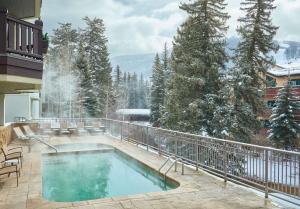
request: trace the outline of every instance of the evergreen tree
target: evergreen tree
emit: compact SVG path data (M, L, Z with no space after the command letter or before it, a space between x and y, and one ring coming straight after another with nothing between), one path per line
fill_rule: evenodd
M260 125L256 119L256 116L253 112L250 105L249 105L242 100L243 93L245 88L248 88L251 78L250 78L235 71L236 72L231 72L229 76L223 79L222 84L223 88L220 90L219 94L223 99L223 104L216 109L214 116L213 123L217 125L215 135L217 137L249 143L253 135L253 132L258 129Z
M296 112L300 110L300 105L298 101L299 99L294 89L287 83L278 93L276 99L275 106L272 110L271 123L271 127L269 131L269 135L268 138L275 142L277 146L290 147L294 147L297 145L298 137L300 132L300 128L299 124L295 120L295 116Z
M271 16L272 12L275 8L273 5L274 0L245 0L240 4L242 5L241 10L246 13L245 17L240 18L239 21L241 25L237 30L241 37L241 40L236 50L236 55L234 59L235 66L238 73L251 78L250 82L241 94L241 99L250 106L255 114L259 114L264 108L261 91L260 91L263 87L264 82L261 75L265 75L267 70L274 61L271 52L277 52L278 47L273 40L274 37L278 28L272 25L272 21Z
M78 49L78 54L76 62L76 66L79 72L80 78L80 90L79 88L80 93L80 97L79 101L80 103L84 108L88 114L89 115L85 115L85 111L80 110L80 117L85 116L87 117L92 116L96 116L93 114L95 114L97 106L96 94L93 90L93 85L95 81L93 74L88 66L88 62L86 58L85 51L82 42L80 41Z
M168 82L165 106L165 112L162 119L165 127L172 129L197 133L205 132L210 135L214 134L215 126L212 122L213 118L213 114L217 107L219 102L218 93L220 86L219 71L225 69L225 62L227 59L225 52L225 34L227 30L226 22L229 17L224 11L226 5L223 0L196 0L191 3L182 4L180 8L189 14L188 19L182 24L174 41L173 51L171 59L171 66L172 70L170 79Z
M83 31L83 39L85 44L85 48L88 60L90 70L93 74L95 78L95 82L92 89L97 95L97 107L96 111L93 115L97 117L102 117L107 115L113 105L115 97L114 97L112 89L112 81L111 74L112 70L111 65L109 59L109 55L107 47L107 43L108 41L104 34L105 30L105 27L102 19L95 18L91 19L85 16L84 20L87 26Z
M77 89L79 84L78 81L78 76L74 70L75 59L77 43L78 39L78 34L76 30L71 27L73 26L69 23L60 23L58 28L53 30L53 36L51 36L51 43L48 54L46 59L46 63L44 72L43 95L47 104L48 109L43 110L51 113L50 117L73 117L76 113L78 97L78 93Z
M161 60L162 64L160 65L162 65L163 77L164 80L162 86L161 85L163 92L164 90L163 94L163 98L165 97L166 85L167 81L170 77L170 61L168 52L167 43L165 43L163 51ZM164 103L163 101L163 103L162 106Z
M152 72L153 70L152 77L151 97L151 105L150 109L151 109L150 117L150 121L153 125L154 126L158 126L160 125L161 111L161 106L163 105L164 101L164 73L162 65L158 54L156 54L154 62Z
M262 77L266 72L270 64L273 63L273 59L270 55L272 51L276 51L277 47L273 42L273 38L276 32L277 28L272 25L271 20L271 11L275 8L272 4L274 0L245 0L242 4L241 10L246 13L245 17L238 19L241 25L238 29L238 32L241 36L241 40L235 52L235 55L233 59L234 67L229 74L232 93L229 98L227 105L231 107L227 111L227 118L232 118L227 125L228 127L228 134L235 140L246 142L250 142L251 139L256 131L260 128L261 124L257 116L263 112L265 106L262 97L262 90L264 87L264 81ZM231 114L233 118L229 116Z
M114 90L116 98L115 106L115 110L120 109L126 109L128 104L127 103L128 98L127 97L128 93L127 82L127 74L124 72L123 76L119 66L117 64L114 75Z
M128 103L129 101L128 108L131 109L136 109L138 106L138 89L137 91L138 83L137 74L134 72L131 78L130 73L128 77L129 81L129 90L128 94L129 96L128 101L129 99Z
M146 99L146 92L144 78L142 73L141 72L138 86L138 103L137 108L140 109L145 109L147 108Z

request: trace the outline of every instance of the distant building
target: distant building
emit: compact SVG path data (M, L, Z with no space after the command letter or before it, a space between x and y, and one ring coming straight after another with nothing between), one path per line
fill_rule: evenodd
M141 121L148 122L150 119L150 109L120 109L116 111L116 115L117 119L121 120L130 121Z
M267 111L263 117L267 121L270 117L272 108L274 107L275 103L276 97L280 89L290 80L290 83L298 94L299 97L300 95L300 64L299 62L297 63L288 64L282 65L275 65L270 69L268 71L265 77L267 84L265 91L264 97L264 101L265 101L269 110ZM296 115L296 120L300 122L300 113Z

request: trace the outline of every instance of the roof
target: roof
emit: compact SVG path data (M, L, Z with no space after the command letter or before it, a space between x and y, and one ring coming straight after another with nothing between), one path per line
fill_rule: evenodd
M134 115L149 116L150 114L150 109L120 109L116 111L117 114L124 115Z
M278 76L298 75L300 75L300 61L286 64L282 64L279 66L275 66L269 70L268 71L271 75Z

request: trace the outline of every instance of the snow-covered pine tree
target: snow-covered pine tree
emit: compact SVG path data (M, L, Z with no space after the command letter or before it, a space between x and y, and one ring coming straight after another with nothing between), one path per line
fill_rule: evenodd
M230 79L229 84L231 86L232 94L227 104L230 107L227 111L227 118L231 118L227 126L229 136L235 140L245 142L250 142L251 139L256 131L260 128L261 124L257 117L264 110L265 106L262 97L263 88L265 84L263 78L269 66L273 63L273 59L270 55L272 51L276 51L277 47L273 41L274 36L276 33L277 27L273 26L271 20L271 13L274 8L273 4L273 0L244 0L240 9L246 13L245 17L240 18L239 21L241 25L237 30L241 37L241 40L235 52L235 56L233 58L234 66L229 75ZM228 115L229 113L233 118Z
M112 69L109 59L109 55L107 47L107 43L108 41L104 34L105 30L105 27L102 19L97 18L91 19L85 16L84 20L87 26L83 31L82 35L88 60L90 71L94 73L95 78L95 82L92 89L97 95L97 107L96 111L94 115L100 117L107 115L113 105L114 101L114 96L112 90L112 79L111 75Z
M169 53L167 45L167 43L165 43L162 55L161 61L162 69L164 73L164 83L162 87L164 92L163 93L163 97L165 97L166 85L167 80L170 78L170 62Z
M71 23L60 23L58 28L53 30L53 35L50 39L51 43L48 54L46 59L46 63L44 73L44 81L42 90L42 94L45 98L43 99L48 102L42 106L46 107L43 111L53 114L47 116L54 117L72 117L76 112L74 104L78 101L76 89L78 84L77 81L77 76L74 71L74 67L76 50L77 45L78 35L77 31L73 29ZM46 77L49 76L49 79Z
M165 88L164 87L164 73L163 68L161 64L160 58L158 54L156 54L152 70L152 78L151 97L151 105L150 109L151 109L150 117L150 121L153 125L154 126L160 126L161 110L161 106L163 105L164 101Z
M129 86L128 91L129 91L128 94L128 108L131 109L136 109L138 106L138 81L137 74L134 72L132 76L128 75Z
M272 109L271 124L268 138L275 142L277 146L286 147L284 148L292 147L296 147L300 131L300 126L295 120L295 116L296 112L300 110L299 98L296 93L294 89L292 88L290 84L286 84L283 88L279 90L276 100L274 108Z
M96 95L94 91L93 92L93 87L95 80L93 73L88 66L88 63L82 41L79 42L79 43L77 59L76 60L76 67L79 73L80 77L79 101L79 102L82 107L84 107L79 110L80 114L80 117L91 117L89 116L95 117L96 110L97 106Z
M115 105L114 110L122 108L122 105L119 103L122 103L122 92L124 87L123 84L122 71L121 73L120 67L121 66L117 65L114 72L113 85L113 90L115 97Z
M245 16L239 19L240 26L237 30L241 37L241 40L235 52L234 63L237 71L244 76L251 78L250 83L246 83L239 86L247 85L248 89L243 87L243 91L240 95L242 100L249 105L255 114L259 114L263 110L265 106L261 97L262 97L261 91L264 84L263 77L270 65L275 62L270 52L276 52L278 48L273 39L278 28L272 24L272 12L275 8L273 5L274 0L245 0L241 4L241 10L245 12Z
M188 18L180 27L175 38L171 60L171 77L168 81L165 106L165 112L163 118L163 125L168 128L178 130L198 133L207 132L210 136L214 134L215 126L212 122L214 112L219 104L217 95L220 88L219 70L225 70L225 62L227 59L225 52L225 34L227 30L226 22L229 17L225 11L226 4L224 0L195 0L191 3L184 3L179 7L189 14Z
M138 104L137 108L141 109L145 109L147 108L146 99L146 91L144 77L142 72L140 75L140 78L138 84Z
M253 112L250 106L242 100L242 95L245 90L243 89L248 87L249 83L251 82L251 78L242 74L236 71L230 72L229 76L223 78L222 83L222 88L219 93L219 96L223 98L223 104L216 109L214 116L213 123L216 124L216 132L215 136L222 138L244 142L249 143L253 135L254 130L258 130L259 126L260 125L256 119L256 116Z

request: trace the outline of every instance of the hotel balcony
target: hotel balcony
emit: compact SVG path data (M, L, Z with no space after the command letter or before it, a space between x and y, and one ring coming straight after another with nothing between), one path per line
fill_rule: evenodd
M6 9L2 9L0 12L0 85L1 93L13 93L18 90L39 90L41 83L43 68L42 43L42 28L43 24L41 20L36 20L34 24L18 19L8 14Z

